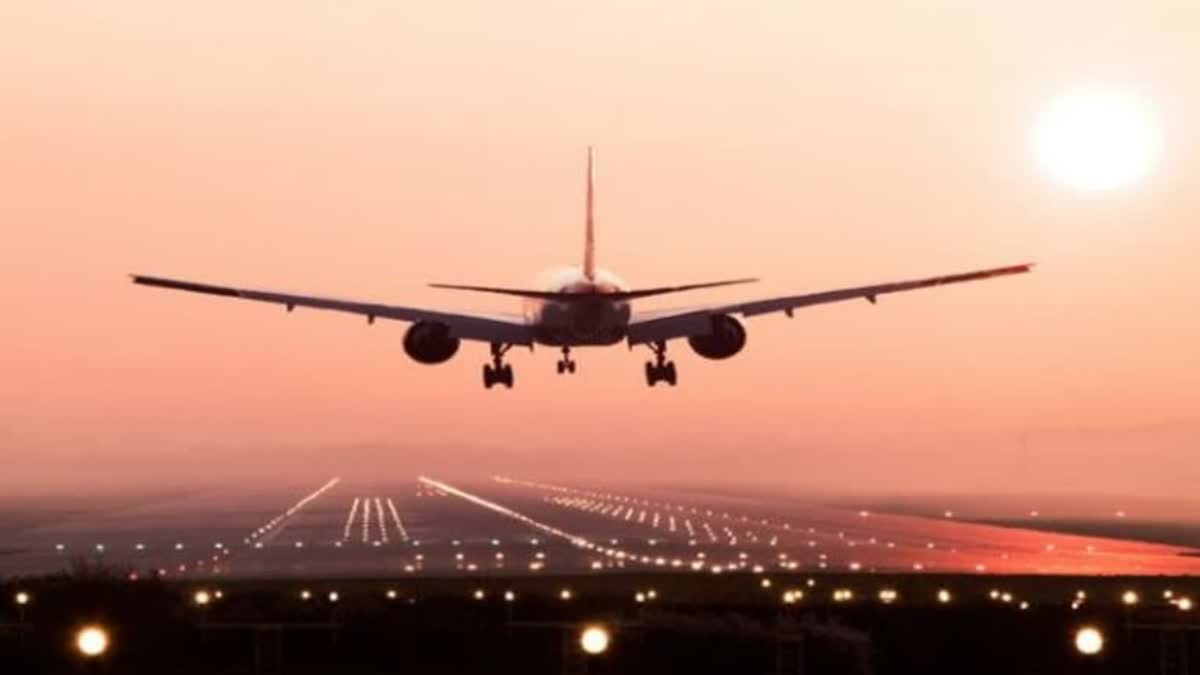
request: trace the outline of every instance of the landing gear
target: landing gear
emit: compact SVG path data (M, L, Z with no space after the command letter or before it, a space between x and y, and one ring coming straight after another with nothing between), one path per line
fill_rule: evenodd
M508 388L512 388L514 381L513 371L511 365L507 364L497 367L486 364L483 367L483 381L485 388L489 389L496 384L503 384Z
M573 374L576 372L576 362L570 358L570 346L563 346L562 351L563 357L557 363L557 370L558 374L568 373Z
M672 386L676 386L677 378L675 364L671 361L666 361L666 341L657 341L650 345L655 354L655 362L646 362L645 369L647 384L652 387L662 380Z
M492 363L483 365L482 375L484 387L489 389L496 384L503 384L507 388L512 388L514 381L512 365L503 363L503 356L512 345L493 342L491 345Z

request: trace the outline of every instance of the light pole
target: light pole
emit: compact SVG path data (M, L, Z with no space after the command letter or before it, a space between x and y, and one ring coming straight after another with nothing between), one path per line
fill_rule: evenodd
M25 609L31 600L31 596L26 591L19 591L15 594L14 599L18 609L18 619L19 623L24 624L25 620Z
M579 634L578 644L585 657L582 662L582 672L586 674L591 660L604 654L608 650L611 640L611 634L605 626L600 624L592 624L583 627Z
M212 596L206 589L201 589L194 592L193 597L193 603L199 608L200 616L200 634L202 642L206 641L207 635L207 618L208 608L212 600Z

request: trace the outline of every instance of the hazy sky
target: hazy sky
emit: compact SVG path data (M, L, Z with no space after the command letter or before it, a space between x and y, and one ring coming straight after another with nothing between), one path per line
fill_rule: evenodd
M1200 264L1200 45L1200 6L1193 2L796 2L434 2L72 2L10 0L0 6L0 419L1 489L38 491L81 482L99 485L277 477L321 482L329 473L507 472L548 478L755 479L868 489L1188 491L1200 475ZM675 343L680 387L647 389L642 372L646 349L579 350L579 375L557 377L554 349L511 353L519 384L513 391L483 391L478 378L487 347L470 343L441 368L415 364L401 350L404 325L147 289L128 284L129 271L424 306L512 311L509 299L427 289L429 281L518 285L581 255L584 146L598 146L598 261L638 286L761 275L761 285L666 298L650 306L808 291L1028 261L1041 263L1034 275L801 311L795 318L752 318L746 352L728 362L707 362ZM1036 114L1057 92L1082 81L1130 87L1154 106L1166 144L1156 169L1142 184L1105 193L1076 194L1045 181L1033 161L1029 140Z

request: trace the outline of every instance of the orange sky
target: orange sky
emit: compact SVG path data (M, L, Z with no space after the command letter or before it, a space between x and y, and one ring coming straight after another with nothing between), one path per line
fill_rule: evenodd
M0 447L6 459L0 489L38 491L83 481L107 485L225 479L412 470L427 466L563 477L766 479L862 489L995 489L1184 492L1195 486L1199 434L1200 140L1200 7L1180 2L807 3L563 2L69 2L16 0L0 7L0 271ZM583 147L599 147L598 253L601 264L640 286L758 274L761 285L662 299L651 306L814 290L1035 260L1041 264L1032 276L805 310L795 318L753 318L746 352L728 362L706 362L677 343L680 388L647 390L641 371L646 349L580 350L578 376L558 378L552 349L512 355L519 383L514 391L483 391L478 380L486 348L471 344L441 368L417 365L402 352L403 325L177 294L130 286L128 271L426 306L510 310L508 300L427 289L426 281L522 285L546 267L577 263L582 236ZM1096 80L1134 87L1155 104L1167 139L1162 161L1144 184L1110 193L1077 195L1047 183L1034 168L1027 138L1039 107L1066 85Z

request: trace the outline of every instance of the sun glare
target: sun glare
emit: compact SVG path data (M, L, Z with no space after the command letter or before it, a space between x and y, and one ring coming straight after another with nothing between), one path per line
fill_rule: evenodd
M1136 182L1151 171L1161 149L1162 141L1158 124L1149 104L1131 91L1109 86L1087 85L1066 89L1043 109L1034 130L1033 145L1039 166L1051 180L1061 185L1083 191L1102 191L1126 186Z

